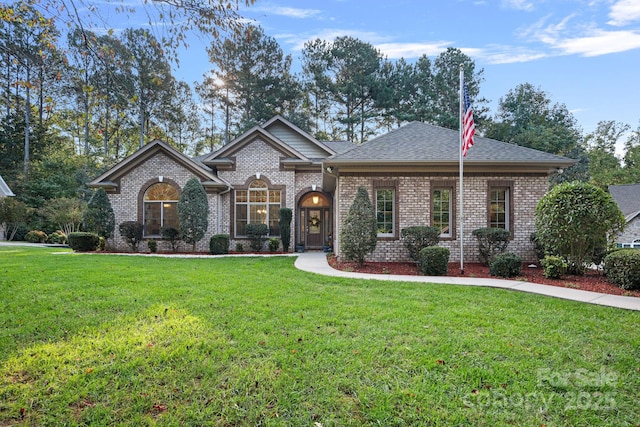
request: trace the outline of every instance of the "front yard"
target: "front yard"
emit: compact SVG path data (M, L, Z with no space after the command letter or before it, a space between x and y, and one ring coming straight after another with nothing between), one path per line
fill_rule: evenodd
M0 287L4 309L0 311L0 425L202 425L241 426L427 425L634 426L640 417L637 398L640 387L640 313L503 290L447 285L355 280L319 276L295 270L292 257L191 259L65 253L49 248L1 247L0 252Z

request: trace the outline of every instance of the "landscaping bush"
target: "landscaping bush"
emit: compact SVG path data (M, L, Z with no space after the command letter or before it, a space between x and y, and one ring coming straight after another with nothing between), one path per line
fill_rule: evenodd
M521 273L522 261L521 257L513 253L498 253L490 263L490 275L506 278L518 277Z
M544 270L544 277L551 279L560 279L565 272L566 272L567 264L561 257L548 255L543 258L540 262Z
M485 264L488 266L497 254L504 253L509 243L510 235L510 231L500 228L481 228L472 231L472 234L478 239L480 257L484 260Z
M427 247L436 246L438 245L440 239L441 229L435 226L430 227L428 226L411 226L413 227L408 227L401 230L401 238L405 246L408 250L410 259L414 261L419 261L421 250Z
M31 230L26 234L25 239L27 242L36 243L45 243L47 239L47 235L44 231L38 230Z
M148 240L147 243L148 248L151 253L153 253L157 252L157 246L158 248L157 241L155 240Z
M142 241L143 235L143 225L135 221L123 221L119 226L119 230L121 237L123 237L127 243L131 247L132 251L137 252L138 244Z
M420 250L418 257L419 268L423 275L432 276L439 276L446 275L448 271L448 266L450 254L450 249L438 246L430 246Z
M608 280L621 288L629 290L635 290L640 289L640 250L636 249L622 249L612 252L604 258L604 272Z
M546 250L543 243L536 232L532 232L530 236L530 242L533 243L534 247L534 252L535 250L537 260L542 260L545 256L547 251Z
M74 251L79 252L95 251L98 249L100 242L100 238L97 234L93 233L85 232L73 232L68 235L69 245Z
M377 221L375 211L366 188L361 186L357 191L353 202L349 209L342 226L340 233L340 242L343 255L346 260L358 262L361 267L364 263L366 255L374 251L377 244Z
M243 243L236 243L236 247L235 251L239 253L245 252L244 251L244 247Z
M52 233L48 236L48 243L57 244L66 244L67 242L67 237L65 233L59 230Z
M179 230L173 227L161 227L161 233L162 239L169 242L171 247L171 252L177 252L178 250L179 243L181 239L181 234Z
M280 221L280 227L281 239L284 252L288 252L290 247L291 239L291 231L292 209L290 208L280 208L279 212L280 216L279 223Z
M272 252L277 252L279 248L280 244L280 239L276 238L270 238L268 243L269 251Z
M226 234L216 234L211 237L209 243L210 253L214 255L225 254L229 253L230 237Z
M246 229L247 237L250 243L251 250L257 252L261 251L267 238L268 231L268 227L266 224L256 223L248 223Z

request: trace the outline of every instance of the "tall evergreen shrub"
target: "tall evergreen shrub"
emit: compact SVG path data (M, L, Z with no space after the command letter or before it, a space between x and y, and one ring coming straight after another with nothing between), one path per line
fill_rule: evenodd
M192 250L195 251L196 243L203 238L208 228L209 207L205 190L200 182L197 178L190 178L187 182L182 190L177 207L180 226L180 230L183 242L192 244Z
M356 261L363 266L366 255L370 253L375 249L377 242L377 223L374 209L367 191L365 187L359 187L353 202L343 223L340 235L340 243L342 253L347 260Z

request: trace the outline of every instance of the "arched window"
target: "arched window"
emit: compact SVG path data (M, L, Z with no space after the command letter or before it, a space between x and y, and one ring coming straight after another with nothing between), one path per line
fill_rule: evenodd
M143 220L145 236L160 236L162 227L169 228L167 227L179 228L177 209L177 205L180 195L180 190L170 184L160 182L150 186L145 193L144 197Z
M279 221L279 210L281 206L281 194L280 190L269 189L267 183L262 180L253 180L247 190L237 190L235 200L235 232L236 236L246 236L246 226L248 223L263 224L267 224L269 228L269 236L280 236Z

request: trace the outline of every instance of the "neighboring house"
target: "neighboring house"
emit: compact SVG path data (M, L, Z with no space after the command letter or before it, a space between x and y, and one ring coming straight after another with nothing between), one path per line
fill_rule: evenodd
M12 196L16 196L15 195L11 190L4 180L0 174L0 198ZM5 238L6 240L6 236L3 223L0 223L0 237Z
M620 247L631 247L640 248L640 184L631 184L627 185L612 185L608 187L609 192L616 202L625 218L626 224L624 232L617 236L616 241Z
M127 220L143 222L146 238L160 238L160 227L177 226L177 203L181 189L188 179L195 176L201 181L208 195L210 209L208 233L196 248L206 252L211 234L230 234L232 250L238 242L246 243L246 223L256 222L268 224L270 236L279 236L279 209L286 206L293 210L291 247L300 242L308 249L321 249L324 244L332 240L336 254L340 257L339 230L359 186L366 187L377 211L379 238L376 250L368 259L378 261L407 261L408 254L400 238L401 228L418 225L439 225L443 230L441 245L451 248L451 261L459 259L458 205L458 132L417 122L413 122L359 146L344 142L321 142L283 118L277 116L261 126L257 126L210 154L192 160L160 141L153 141L90 183L91 187L103 187L109 195L118 224ZM476 143L464 160L465 260L478 261L477 245L470 231L483 227L502 227L511 231L513 240L508 249L532 260L535 254L529 238L534 229L534 212L537 202L548 190L548 175L575 162L570 159L476 136ZM125 249L125 243L116 232L115 246Z

